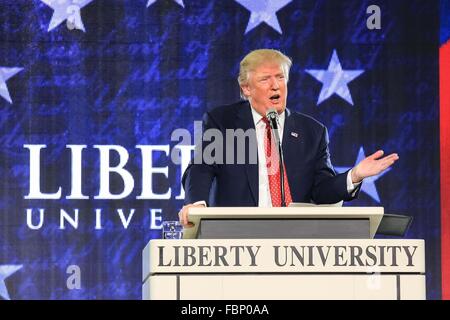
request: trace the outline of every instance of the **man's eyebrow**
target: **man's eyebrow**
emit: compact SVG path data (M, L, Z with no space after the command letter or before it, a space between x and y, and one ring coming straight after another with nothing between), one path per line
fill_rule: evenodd
M258 75L257 78L260 79L267 78L273 76L270 74L264 74L262 75ZM274 75L276 77L280 76L284 76L284 74L285 73L281 72Z

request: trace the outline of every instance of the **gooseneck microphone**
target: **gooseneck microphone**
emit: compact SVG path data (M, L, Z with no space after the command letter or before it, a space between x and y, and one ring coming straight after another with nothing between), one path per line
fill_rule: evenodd
M266 112L266 116L268 120L272 132L272 136L276 143L279 157L279 167L280 181L281 187L280 185L281 195L281 206L286 207L285 195L284 178L284 160L283 156L282 145L278 129L279 125L279 116L275 109L271 108Z

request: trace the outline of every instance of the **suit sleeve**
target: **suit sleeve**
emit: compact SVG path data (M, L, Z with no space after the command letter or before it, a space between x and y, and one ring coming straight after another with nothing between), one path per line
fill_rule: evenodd
M358 196L360 185L352 195L347 190L347 179L348 171L337 175L331 163L329 148L328 146L329 142L328 132L325 126L323 129L315 162L315 170L312 197L313 201L317 204L329 204L336 203L343 200L348 201L352 200Z
M212 163L208 163L208 159L205 160L203 150L212 142L204 141L203 135L207 129L217 129L217 124L207 112L203 117L202 130L202 137L199 138L194 151L194 156L184 173L181 181L185 191L185 205L199 201L206 201L209 206L208 201L211 187L217 173L217 164Z

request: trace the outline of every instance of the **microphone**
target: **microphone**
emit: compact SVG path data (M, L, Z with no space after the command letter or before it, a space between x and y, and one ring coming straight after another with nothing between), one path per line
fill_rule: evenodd
M278 130L278 120L279 116L275 109L271 108L266 112L266 116L268 120L272 130L275 136L275 140L278 145L280 142L280 138Z
M279 165L280 181L281 187L280 185L281 197L281 206L286 207L285 195L284 180L284 160L283 156L282 145L280 137L278 130L278 122L279 116L275 109L272 108L267 110L266 116L270 125L273 137L277 146L278 153L279 157Z

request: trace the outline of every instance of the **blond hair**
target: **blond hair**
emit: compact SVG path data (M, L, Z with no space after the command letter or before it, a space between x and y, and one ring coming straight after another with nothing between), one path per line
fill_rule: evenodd
M259 49L252 51L245 56L240 63L240 67L239 72L238 81L240 88L240 94L241 98L247 100L247 97L245 96L241 87L242 85L247 83L249 79L249 72L254 70L259 66L265 63L278 63L281 67L283 71L286 81L288 81L289 75L289 71L292 64L291 59L279 51L272 49Z

